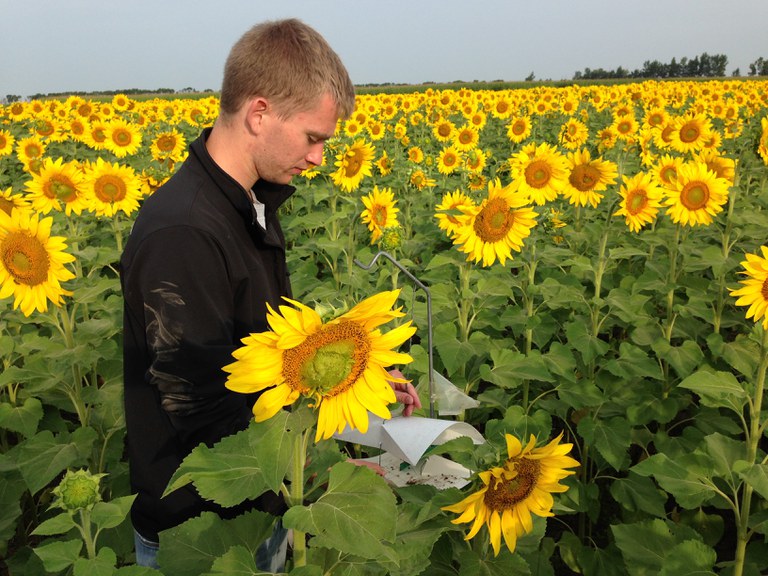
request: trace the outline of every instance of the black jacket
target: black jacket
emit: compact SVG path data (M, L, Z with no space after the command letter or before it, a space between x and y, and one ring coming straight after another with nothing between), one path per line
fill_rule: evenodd
M223 511L211 503L203 501L190 485L161 499L168 482L186 455L201 442L209 445L249 425L254 398L226 390L222 367L234 361L231 355L248 333L266 331L266 302L275 308L290 291L285 254L285 242L275 211L293 193L294 187L258 181L252 190L266 207L267 231L256 222L255 211L244 189L213 162L205 146L208 130L190 145L190 154L176 174L142 204L119 264L124 298L124 385L128 456L132 490L138 494L132 510L133 526L146 538L157 541L157 533L209 509L227 517L239 510ZM279 496L267 494L256 504L260 509L276 513L281 509Z

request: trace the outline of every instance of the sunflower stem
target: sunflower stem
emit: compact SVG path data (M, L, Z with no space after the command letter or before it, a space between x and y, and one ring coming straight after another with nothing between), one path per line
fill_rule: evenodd
M768 368L768 330L763 328L762 333L760 362L757 372L753 399L749 406L750 421L747 442L748 451L746 461L754 465L757 455L758 445L762 435L760 418L761 414L766 375ZM746 548L751 535L749 529L749 521L753 491L752 485L745 483L741 503L739 516L737 522L735 561L733 576L742 576L746 557Z
M304 496L304 473L306 462L307 442L309 433L314 429L311 428L296 436L294 442L291 483L290 490L289 506L299 506L303 504ZM293 547L293 567L306 566L307 562L306 537L305 532L294 530Z

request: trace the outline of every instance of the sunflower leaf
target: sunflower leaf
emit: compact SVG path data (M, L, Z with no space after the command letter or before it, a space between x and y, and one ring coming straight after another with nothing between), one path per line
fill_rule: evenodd
M263 423L252 422L247 429L225 438L211 448L200 444L184 460L171 479L165 493L169 493L189 483L193 483L203 498L210 499L224 506L234 506L248 499L256 498L268 490L278 492L290 464L293 438L297 432L288 426L289 414L283 410Z
M283 523L285 527L305 532L313 536L310 546L330 548L369 559L376 559L399 563L399 556L392 546L395 539L397 514L395 497L385 480L366 468L343 462L332 466L327 491L315 502L307 506L293 506L284 514Z

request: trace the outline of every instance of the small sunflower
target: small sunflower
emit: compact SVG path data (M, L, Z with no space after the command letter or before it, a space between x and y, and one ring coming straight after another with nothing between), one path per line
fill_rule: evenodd
M746 275L746 279L739 281L743 285L740 289L731 290L730 295L738 298L735 304L739 306L750 306L745 315L747 319L753 318L755 322L763 321L763 328L768 330L768 286L768 246L760 246L762 256L756 254L746 253L746 260L740 263L746 269L740 273Z
M559 481L576 472L567 469L580 466L579 462L567 455L572 450L572 443L560 444L562 433L544 447L536 447L536 437L532 435L525 446L514 436L506 433L507 458L503 464L478 473L482 486L460 502L441 508L460 515L450 522L457 524L472 522L471 528L464 539L468 540L476 536L483 526L487 528L495 555L499 555L502 537L510 552L514 553L518 538L532 531L532 514L542 517L554 516L552 509L554 502L553 493L564 493L568 488Z
M365 207L361 214L362 222L367 225L368 229L371 233L371 244L374 244L381 236L385 228L394 227L398 226L397 215L400 209L395 206L396 202L393 192L390 188L384 188L380 189L375 185L370 195L362 196L362 201Z
M466 194L459 190L444 194L440 203L435 208L435 217L438 221L438 225L441 230L444 230L449 238L453 238L461 227L463 221L467 218L466 213L476 206L475 202Z
M10 215L0 209L0 299L14 296L14 309L19 308L25 316L29 316L36 310L42 312L47 311L49 301L58 306L62 304L62 297L71 293L61 287L61 283L74 278L74 274L64 265L75 260L74 256L64 252L66 245L63 237L51 236L53 218L49 217L39 220L37 214L26 210L12 210Z
M110 217L120 211L129 216L138 209L143 187L141 180L132 167L115 163L109 163L98 157L96 162L89 165L85 172L84 195L90 209L97 215Z
M695 152L704 148L714 129L710 120L703 114L691 112L683 116L674 118L673 127L670 133L670 143L673 149L681 153Z
M521 115L511 118L507 125L507 129L506 133L509 140L514 143L521 143L530 136L532 129L532 123L529 116Z
M153 158L158 161L169 159L175 162L183 160L186 150L186 141L183 135L175 129L159 132L152 140L150 147L150 151Z
M503 266L513 250L520 252L523 245L523 240L529 236L531 230L536 224L535 218L538 214L528 207L529 199L525 194L515 192L512 185L502 187L498 179L488 184L488 196L477 206L460 207L469 217L462 220L462 224L456 232L453 241L460 251L468 254L467 261L482 262L482 266L490 266L498 259Z
M356 190L359 186L365 176L371 176L371 172L372 160L375 154L375 150L374 146L363 139L359 139L354 141L351 145L347 145L336 157L335 165L338 169L331 176L334 183L343 190L349 192Z
M0 129L0 157L5 156L11 154L14 148L15 138L10 132L6 130Z
M631 177L624 176L620 194L622 198L619 210L615 212L613 216L624 216L626 224L632 232L639 232L642 227L656 220L663 198L662 189L654 182L650 174L641 172Z
M10 214L12 210L22 210L29 209L29 202L22 194L13 194L13 190L10 187L5 190L0 189L0 211Z
M562 125L559 136L559 142L565 149L574 150L586 144L589 134L586 124L574 118L570 118Z
M118 118L115 118L106 125L105 132L106 138L103 143L106 149L113 153L116 157L121 158L134 154L141 148L142 142L142 133L141 128L137 125Z
M563 195L567 198L571 204L582 206L589 204L595 209L604 196L599 193L615 182L618 174L616 164L601 158L592 159L588 150L584 150L568 153L567 158L569 169L568 181L562 191Z
M667 213L675 223L691 226L712 224L713 216L721 212L728 199L728 181L719 177L704 164L696 162L689 162L682 165L679 170L674 189L668 190L664 203L667 208Z
M454 173L462 164L462 154L455 146L447 146L440 151L437 162L438 171L442 174L446 175Z
M530 197L532 201L538 205L542 205L555 199L565 186L568 180L568 170L566 157L554 147L546 143L537 144L533 142L524 147L510 159L510 166L513 178L519 190Z
M243 346L233 353L236 362L223 367L229 374L226 387L240 393L261 393L253 408L256 421L264 421L275 415L280 409L293 403L301 396L312 398L319 415L315 440L330 438L334 433L343 431L347 426L365 433L369 427L368 411L386 420L392 416L387 406L396 400L390 382L394 379L386 370L387 366L412 362L411 356L393 350L416 332L409 321L383 334L377 327L404 315L399 308L393 309L400 290L378 293L364 300L342 315L324 324L318 313L301 303L286 298L292 306L278 306L278 313L268 305L267 319L271 331L252 334L242 340Z
M80 164L74 161L64 162L62 158L54 160L44 157L38 174L33 174L32 180L26 183L26 187L29 192L28 198L34 209L42 214L46 214L53 210L64 210L68 216L73 212L78 215L87 207L83 197L84 176Z
M453 146L459 150L466 152L475 148L478 146L479 138L479 131L474 125L469 124L457 129L452 140Z

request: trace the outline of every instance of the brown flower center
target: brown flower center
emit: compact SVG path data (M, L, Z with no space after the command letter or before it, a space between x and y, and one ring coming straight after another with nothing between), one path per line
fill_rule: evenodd
M49 255L44 245L35 237L21 231L16 231L8 234L0 245L0 254L4 266L16 283L31 286L39 285L47 280L50 263Z

